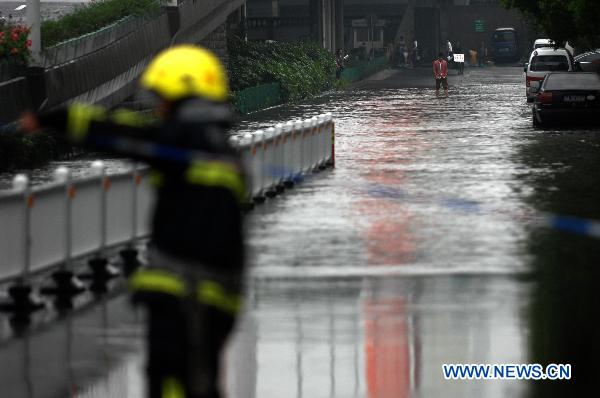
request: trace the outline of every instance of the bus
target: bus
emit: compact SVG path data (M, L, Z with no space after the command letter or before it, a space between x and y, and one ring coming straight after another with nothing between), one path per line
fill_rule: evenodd
M492 58L496 63L505 62L518 61L520 57L519 49L518 36L516 30L510 26L506 28L499 28L494 31L492 38Z

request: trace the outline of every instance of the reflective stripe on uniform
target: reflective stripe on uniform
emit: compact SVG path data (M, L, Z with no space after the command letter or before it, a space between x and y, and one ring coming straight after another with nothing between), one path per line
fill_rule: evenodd
M105 119L106 111L104 108L97 106L82 104L73 104L68 108L67 121L67 131L70 136L77 141L82 141L89 131L90 122L94 120L99 121Z
M211 306L234 315L238 313L241 306L241 299L239 295L226 292L220 284L212 281L203 281L198 284L197 291L197 299L200 303Z
M177 275L163 270L152 269L148 270L143 270L135 272L130 278L129 283L131 289L135 291L143 291L164 293L180 297L184 296L187 292L186 285L184 281Z
M243 179L238 169L233 165L228 163L217 161L194 161L189 167L186 175L186 179L189 183L194 184L216 187L223 187L232 191L236 196L240 200L244 199L245 193L245 188Z
M126 109L118 109L110 113L110 118L114 123L125 126L136 127L145 127L150 126L154 123L154 119L142 113Z
M186 396L182 383L178 379L174 377L168 377L163 379L162 386L162 398L185 398Z

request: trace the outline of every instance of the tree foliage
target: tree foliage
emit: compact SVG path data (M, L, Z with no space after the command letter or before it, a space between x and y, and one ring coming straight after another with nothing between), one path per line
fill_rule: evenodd
M501 0L505 7L518 9L528 17L551 39L558 43L569 42L580 48L600 48L600 30L598 26L598 19L600 15L600 0Z
M144 15L158 13L160 10L162 0L102 0L91 2L71 13L63 16L56 20L48 20L41 23L41 35L43 47L49 47L58 43L96 31L128 16L135 15L139 16Z
M319 94L324 90L332 86L335 78L335 58L317 43L309 42L246 42L235 36L229 39L229 70L232 90L236 91L266 83L279 82L282 88L284 100L293 102Z

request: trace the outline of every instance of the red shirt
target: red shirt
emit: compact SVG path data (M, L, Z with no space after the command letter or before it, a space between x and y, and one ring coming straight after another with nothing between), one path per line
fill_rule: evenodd
M448 65L446 60L442 59L443 60L436 59L433 63L434 74L436 79L446 78L448 74Z

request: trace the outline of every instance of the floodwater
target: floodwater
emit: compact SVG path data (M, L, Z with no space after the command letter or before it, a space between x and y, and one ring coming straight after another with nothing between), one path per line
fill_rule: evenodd
M335 398L524 397L588 396L598 374L599 334L593 320L600 302L596 287L599 275L600 243L596 240L551 229L537 223L539 214L559 214L600 220L600 137L597 129L533 130L529 106L525 103L522 69L508 67L467 70L464 77L452 77L449 97L435 97L427 71L388 72L349 91L329 94L307 104L280 107L253 115L241 124L238 133L331 111L336 121L336 167L307 177L303 183L252 211L248 218L250 260L246 306L226 355L225 388L230 398L321 397ZM8 376L2 365L0 382L15 397L143 397L143 337L141 314L131 311L121 295L66 318L26 338L14 339L0 346L0 358L16 363ZM573 381L445 381L441 368L444 363L531 363L573 363ZM42 377L47 361L55 364L47 379Z

